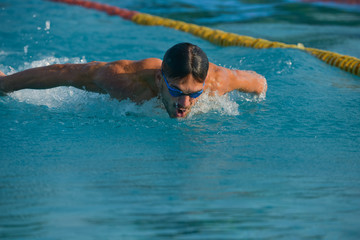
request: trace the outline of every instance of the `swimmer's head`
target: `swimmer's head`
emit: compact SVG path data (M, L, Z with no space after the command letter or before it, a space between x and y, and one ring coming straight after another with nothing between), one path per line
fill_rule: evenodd
M163 59L161 72L157 76L158 84L163 102L170 117L177 118L181 118L185 117L190 113L191 109L204 89L205 81L209 67L208 58L201 48L195 45L188 43L179 43L170 48L165 54Z
M168 49L164 56L162 64L162 69L164 73L168 78L175 79L180 79L190 74L193 76L196 81L203 83L206 78L209 66L209 62L207 56L203 50L199 47L190 43L179 43Z

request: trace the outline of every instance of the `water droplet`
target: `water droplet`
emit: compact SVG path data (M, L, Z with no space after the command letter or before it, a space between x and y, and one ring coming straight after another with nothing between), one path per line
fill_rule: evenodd
M45 23L45 29L43 30L47 31L50 30L50 22L48 19Z

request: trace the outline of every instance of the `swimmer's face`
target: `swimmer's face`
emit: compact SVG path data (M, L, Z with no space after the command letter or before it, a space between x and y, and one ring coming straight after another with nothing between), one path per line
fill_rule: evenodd
M190 112L192 107L197 102L198 98L194 98L188 95L201 91L204 87L204 84L199 82L195 80L191 74L190 74L185 77L180 79L176 79L166 78L169 85L172 88L179 90L185 94L177 97L171 95L167 86L164 78L161 72L157 75L158 85L162 101L168 113L171 118L183 118L187 116Z

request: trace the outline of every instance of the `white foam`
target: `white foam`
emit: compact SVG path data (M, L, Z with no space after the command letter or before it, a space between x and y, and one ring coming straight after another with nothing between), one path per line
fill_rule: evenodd
M28 52L29 45L25 45L27 46L24 46L24 54L26 55Z
M50 22L48 19L45 23L45 29L43 30L47 31L50 30Z
M85 63L87 62L85 58L86 57L78 58L68 58L66 57L58 58L51 56L44 58L44 59L31 62L26 62L25 61L24 66L20 66L17 71L21 71L30 68L32 68L44 66L48 66L54 64L73 63Z
M127 100L119 101L110 97L108 94L101 94L84 91L73 87L58 87L56 88L41 90L26 89L10 93L9 96L17 101L39 106L44 106L48 107L50 111L69 113L80 115L95 116L104 116L119 117L131 115L148 116L168 116L159 99L155 98L140 104Z
M154 117L167 117L167 113L162 103L158 98L154 98L141 104L138 104L129 100L118 101L105 94L92 93L71 87L59 87L51 89L39 90L26 89L14 92L9 94L10 97L20 102L25 102L29 104L48 107L50 110L78 114L82 114L94 116L106 116L119 117L132 115ZM240 115L240 110L239 103L246 102L253 102L262 101L261 97L257 97L252 95L236 92L220 96L216 95L212 96L205 92L192 109L189 118L201 114L213 113L228 116L235 116Z
M239 105L233 100L231 100L230 95L226 94L222 96L215 95L211 96L210 94L206 92L206 93L202 94L197 103L192 109L191 114L190 112L190 117L196 114L212 112L216 112L221 114L222 115L239 115Z
M46 106L50 108L60 108L65 105L71 105L75 103L79 104L83 104L86 99L89 98L87 92L70 87L58 87L56 88L40 90L26 89L14 92L9 94L9 96L21 102L27 102L25 103L41 106Z
M81 58L75 57L77 58L68 58L66 57L58 58L51 56L47 57L43 59L31 62L24 62L24 65L18 67L17 69L10 66L5 66L1 64L0 63L0 68L3 69L3 72L8 75L11 74L31 68L46 66L54 64L73 63L86 63L87 61L84 56ZM12 53L0 51L0 56L3 55L5 56L10 54L14 54L16 53ZM27 53L28 49L28 45L24 46L24 53Z

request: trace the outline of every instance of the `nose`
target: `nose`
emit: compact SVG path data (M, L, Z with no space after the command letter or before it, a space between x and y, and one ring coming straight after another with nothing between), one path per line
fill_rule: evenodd
M184 108L190 107L191 105L191 98L188 96L180 96L178 99L178 105L179 105Z

